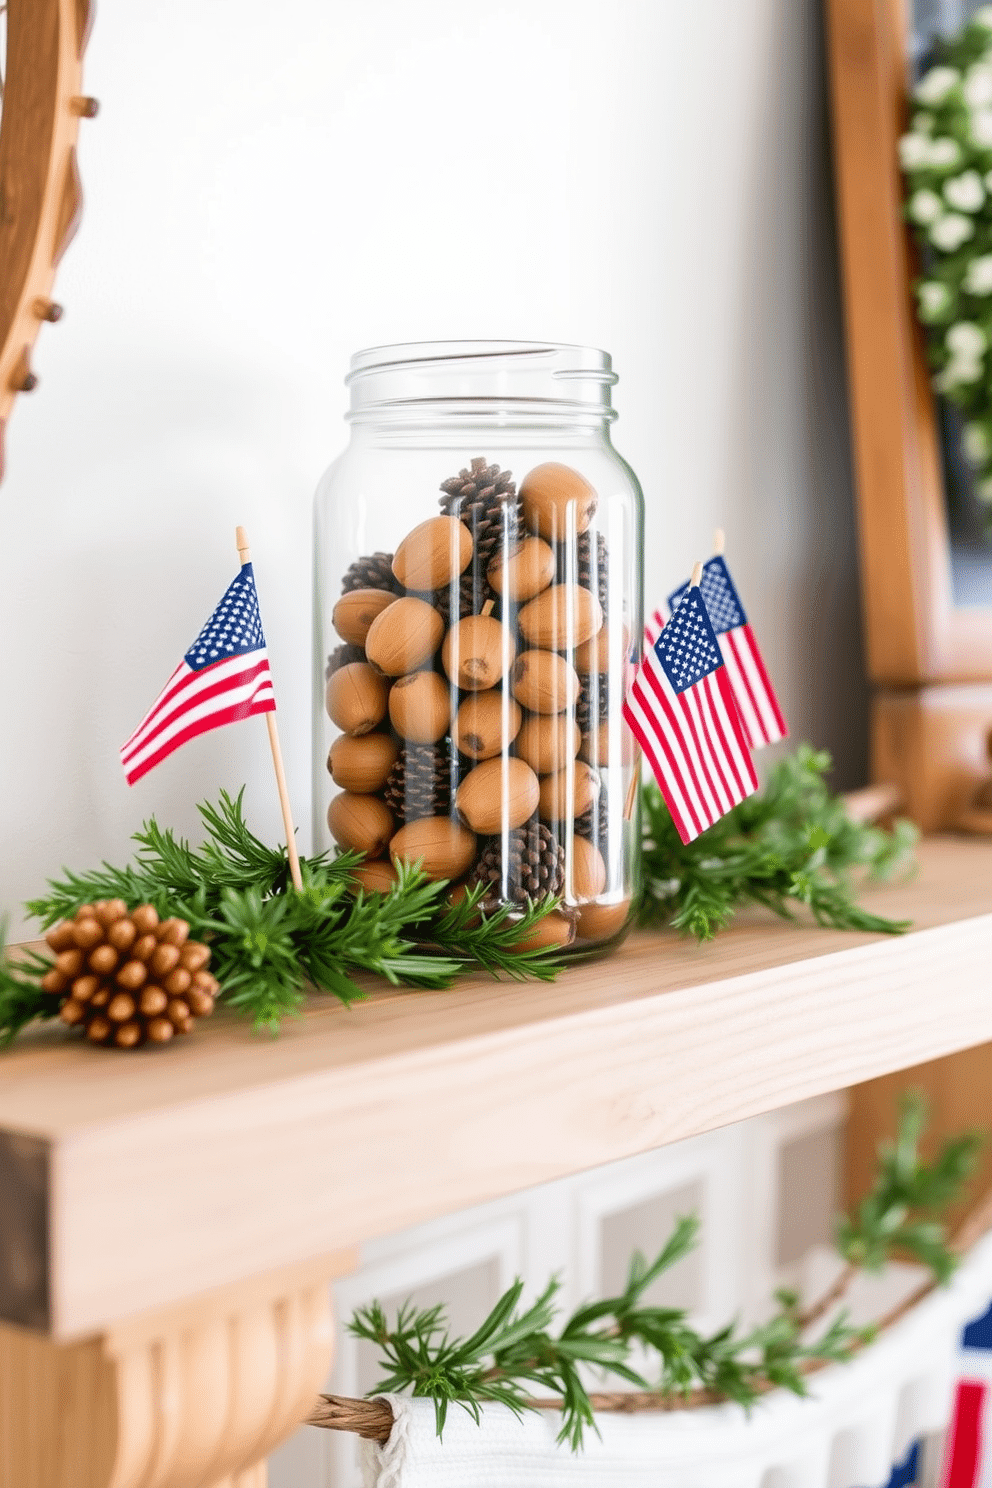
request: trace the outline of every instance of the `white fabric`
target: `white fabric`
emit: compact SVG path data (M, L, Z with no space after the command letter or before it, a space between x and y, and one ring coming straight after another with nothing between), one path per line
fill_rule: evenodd
M992 1287L992 1235L977 1246L947 1288L938 1290L847 1366L831 1366L812 1377L809 1399L777 1391L757 1404L749 1417L737 1406L727 1405L671 1414L598 1415L600 1438L589 1431L583 1451L575 1455L554 1442L561 1420L551 1411L518 1419L503 1407L487 1408L480 1427L459 1407L450 1407L442 1443L436 1439L433 1403L389 1395L396 1422L387 1445L365 1444L365 1488L621 1488L758 1488L768 1470L776 1469L775 1488L877 1488L888 1481L891 1465L901 1460L916 1437L943 1428L950 1414L958 1337L963 1324L986 1304Z

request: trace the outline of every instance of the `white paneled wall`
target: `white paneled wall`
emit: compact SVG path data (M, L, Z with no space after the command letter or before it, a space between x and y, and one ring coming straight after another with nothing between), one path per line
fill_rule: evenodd
M664 1304L687 1307L699 1328L715 1328L735 1316L759 1318L776 1284L798 1279L800 1255L793 1253L796 1236L809 1245L828 1242L836 1200L837 1150L845 1109L842 1095L830 1095L459 1213L362 1246L360 1268L334 1288L338 1324L346 1322L356 1307L377 1297L391 1312L409 1296L420 1304L447 1303L453 1332L469 1333L516 1276L524 1277L528 1296L537 1293L556 1272L562 1280L561 1308L570 1309L586 1298L611 1292L621 1284L631 1252L658 1253L676 1214L694 1211L701 1217L698 1251L657 1283L651 1297ZM357 1438L306 1427L270 1461L270 1488L357 1488L359 1478ZM362 1395L377 1383L371 1353L339 1329L336 1365L326 1388L343 1395Z

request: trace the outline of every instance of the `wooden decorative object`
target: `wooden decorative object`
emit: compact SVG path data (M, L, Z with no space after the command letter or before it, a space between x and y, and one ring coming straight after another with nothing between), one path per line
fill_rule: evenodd
M968 768L992 722L992 607L955 605L936 404L931 389L923 333L915 318L911 287L916 270L912 243L902 217L902 184L896 147L907 118L907 26L904 0L827 0L835 160L853 429L868 670L873 682L886 689L912 689L898 696L888 691L876 697L873 722L874 774L898 782L916 818L927 827L956 825L983 773ZM940 695L945 684L974 684L963 709L956 694ZM925 738L926 764L921 769L919 747Z
M82 193L75 148L81 118L92 118L97 111L97 101L82 95L82 60L92 20L92 0L8 0L6 68L0 131L0 405L0 478L3 472L3 433L16 393L33 390L38 381L30 366L31 349L43 321L56 322L63 311L50 297L57 265L77 229L82 206Z

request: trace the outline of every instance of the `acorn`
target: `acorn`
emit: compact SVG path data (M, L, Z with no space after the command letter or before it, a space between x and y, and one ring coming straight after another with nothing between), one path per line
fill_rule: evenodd
M563 541L574 533L579 534L587 530L597 506L597 495L593 487L574 469L556 462L549 462L534 468L523 481L520 489L526 525L550 541Z
M581 686L578 675L565 658L552 651L540 650L526 650L518 657L510 674L513 695L523 707L540 714L555 714L564 710L575 702Z
M621 931L629 922L632 906L632 900L628 898L617 903L607 904L588 903L579 907L576 919L577 936L583 940L601 942L611 939Z
M441 677L431 671L418 671L399 678L391 688L389 700L389 715L394 728L405 740L422 744L434 743L448 731L451 714L451 702L450 689Z
M346 791L364 794L381 790L397 757L399 746L391 736L385 733L371 732L360 736L342 735L334 742L328 755L327 768L336 785Z
M607 766L610 762L610 728L609 721L605 721L589 734L582 736L580 751L581 759L594 766Z
M508 553L498 553L491 562L487 574L488 582L496 593L517 602L524 602L533 598L553 583L556 570L556 556L554 550L539 537L528 537L514 546Z
M383 859L367 861L351 869L351 875L366 894L375 893L388 893L398 881L398 873L391 861Z
M524 761L505 756L485 760L468 773L457 790L456 803L461 816L475 832L489 835L520 826L531 817L537 808L541 786L535 773Z
M603 624L594 635L576 647L573 660L576 669L580 675L587 675L591 673L601 674L609 671L609 630Z
M395 829L395 821L384 801L379 796L345 791L334 797L327 811L328 825L334 838L342 848L360 851L372 859L383 856Z
M518 617L521 634L531 647L546 650L562 650L581 646L601 629L603 622L603 612L598 600L590 591L577 585L563 584L552 586L522 607Z
M455 880L463 876L474 861L476 853L476 840L474 834L448 816L422 818L407 824L394 835L390 843L390 853L394 861L413 864L419 862L424 873L432 880L446 879Z
M372 621L397 598L395 592L369 588L358 588L342 596L335 605L332 614L332 624L343 641L352 645L364 646L367 633Z
M489 759L507 748L518 736L523 715L519 704L505 692L490 690L467 696L457 710L452 729L452 738L456 748L463 754L477 761Z
M576 929L576 917L559 910L554 910L539 920L530 933L511 947L512 953L519 953L552 947L565 947L575 939Z
M527 717L515 741L517 755L523 759L541 776L563 769L569 759L575 758L580 749L581 735L574 719L564 713L549 715L534 714Z
M600 787L599 774L583 762L577 761L571 771L564 769L543 777L540 782L540 813L542 818L548 821L558 821L579 816L588 809L598 798Z
M513 661L516 653L516 644L512 633L491 615L470 615L454 624L445 637L442 649L442 664L451 681L463 690L478 691L493 687L502 677Z
M382 676L366 663L356 662L341 667L331 675L326 685L326 705L328 714L336 725L347 733L363 735L374 729L386 715L389 685Z
M604 858L598 847L585 838L574 835L566 862L565 874L569 900L583 901L593 899L604 891L607 881L607 870Z
M429 661L440 644L444 633L444 621L440 614L424 600L411 596L404 596L382 611L371 624L365 642L368 660L381 672L394 677L415 671Z
M472 537L468 527L455 516L438 516L419 524L401 543L393 559L392 568L394 575L408 590L431 591L448 585L452 579L462 574L471 561L473 549Z

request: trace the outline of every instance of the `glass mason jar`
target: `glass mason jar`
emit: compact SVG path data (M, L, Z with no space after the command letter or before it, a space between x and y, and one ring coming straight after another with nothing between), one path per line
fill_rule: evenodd
M561 896L562 907L541 924L540 942L588 948L616 940L627 927L640 873L639 757L621 712L626 681L641 655L643 499L635 475L610 445L612 362L601 350L563 345L501 342L447 342L375 348L354 355L349 373L351 442L319 482L315 512L316 627L314 789L315 846L358 849L367 856L357 875L369 891L388 889L398 860L420 862L429 876L459 885L485 881L484 912L507 902L516 910L549 892Z

